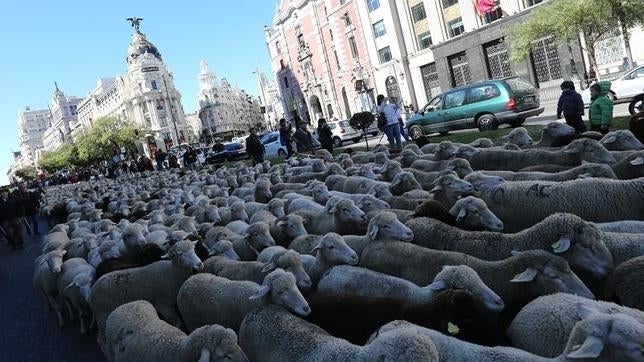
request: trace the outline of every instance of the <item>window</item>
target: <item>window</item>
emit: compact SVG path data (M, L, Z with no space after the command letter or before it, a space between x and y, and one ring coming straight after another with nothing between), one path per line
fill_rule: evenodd
M289 89L287 88L289 88L288 77L285 76L283 79L284 80L284 84L285 88Z
M285 64L283 59L280 59L280 65L281 69L284 69L285 68Z
M426 14L423 1L420 3L412 7L411 10L413 22L416 23L422 20L426 19Z
M439 94L441 91L440 83L438 73L436 67L436 63L430 63L420 67L421 76L423 80L423 83L427 99L431 99L433 95Z
M389 46L386 47L378 50L379 59L381 64L386 63L392 60L392 56L391 51Z
M525 7L530 7L540 3L544 1L542 0L524 0Z
M278 41L275 42L275 47L277 54L280 54L281 53L281 49L280 42Z
M379 20L381 21L376 22L373 26L374 37L377 38L382 36L386 34L385 23L384 25L384 20Z
M357 45L354 37L353 36L348 39L352 55L353 59L358 58L359 55Z
M461 16L458 18L452 21L448 22L447 27L448 25L448 31L450 35L450 37L454 37L463 34L465 31Z
M164 109L165 101L164 99L157 99L157 104L156 109L158 110L162 110Z
M340 62L338 55L336 50L334 48L333 53L334 51L334 56L336 61L337 69L339 70L341 69Z
M340 5L344 5L346 2L346 0L340 0Z
M157 90L158 88L156 80L152 80L151 82L151 86L153 90Z
M495 98L501 95L501 93L497 86L493 84L484 85L473 87L468 90L468 94L467 98L469 103L474 103L484 101L490 99Z
M330 39L332 42L334 39L334 38L332 29L329 29Z
M367 5L369 12L371 12L379 8L380 7L379 0L367 0Z
M418 46L420 50L426 49L430 47L432 44L431 33L428 31L417 36Z
M445 8L458 4L458 0L442 0L443 8Z
M351 19L348 13L345 13L342 17L345 22L345 26L350 26L352 24Z
M465 103L465 90L460 90L450 93L446 94L444 98L444 105L443 109L448 109L461 106Z

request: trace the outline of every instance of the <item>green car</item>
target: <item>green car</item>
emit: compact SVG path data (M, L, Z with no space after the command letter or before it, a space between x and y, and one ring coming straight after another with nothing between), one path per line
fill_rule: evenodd
M538 92L533 85L518 77L504 79L479 82L452 89L434 98L417 114L411 117L406 123L405 127L412 139L416 140L426 134L435 133L445 133L455 130L477 128L482 131L496 129L501 124L506 123L516 127L521 125L526 118L539 115L545 110L541 107Z

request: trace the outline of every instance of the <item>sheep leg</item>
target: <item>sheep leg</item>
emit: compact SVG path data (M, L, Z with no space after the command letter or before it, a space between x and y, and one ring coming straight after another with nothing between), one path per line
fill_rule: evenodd
M78 315L80 322L80 331L81 335L85 335L87 332L87 328L85 324L85 320L83 312L81 308L79 308L78 311Z
M60 328L64 327L64 321L62 313L62 308L57 304L55 299L53 295L47 294L48 303L50 303L55 311L57 315L59 320L59 324Z
M70 319L71 320L73 321L74 319L74 312L72 306L70 302L67 298L64 298L64 304L65 306Z
M52 305L50 303L49 297L47 293L43 290L42 292L46 302L46 304L48 311L51 311L52 309Z
M183 324L181 318L175 310L173 305L169 307L167 306L155 306L159 314L169 323L178 328L181 328Z

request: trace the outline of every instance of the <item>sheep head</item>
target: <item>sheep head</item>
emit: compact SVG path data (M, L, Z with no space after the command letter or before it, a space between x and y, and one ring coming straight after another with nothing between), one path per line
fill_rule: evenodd
M413 174L413 173L407 171L403 171L396 174L389 188L393 194L397 195L401 195L408 191L415 190L422 190L422 187Z
M203 269L203 264L196 254L194 249L196 242L194 241L182 240L170 248L164 258L169 258L175 266L185 269L187 269L199 272Z
M619 151L640 150L644 148L644 146L634 135L631 131L627 130L619 130L608 133L604 136L599 142L607 149L611 151Z
M288 250L282 253L276 253L270 262L264 264L262 272L268 272L280 268L294 275L296 279L297 286L302 289L307 289L312 286L312 282L309 276L304 269L301 259L300 254L293 250Z
M292 214L278 219L277 225L288 237L293 239L299 236L307 235L308 233L304 227L305 219L298 215Z
M237 336L232 329L228 329L218 325L207 325L194 330L183 342L183 360L206 362L211 360L222 361L248 362L249 360L237 342Z
M399 221L396 215L390 212L381 212L371 218L367 230L367 236L371 241L382 240L394 240L408 242L412 241L414 236L413 231Z
M316 246L311 250L311 254L320 256L332 265L339 265L343 264L356 265L358 262L358 256L356 252L348 246L342 236L336 233L331 232L324 235Z
M297 288L294 275L281 269L276 269L266 276L262 284L254 294L248 298L252 300L266 298L266 300L283 307L291 311L300 316L305 316L310 314L310 308L306 300Z
M328 212L333 214L342 222L366 223L367 219L364 212L358 208L352 200L344 199L340 198L335 204L328 208ZM333 196L330 201L334 199Z
M614 156L601 144L597 141L591 139L584 138L575 140L561 150L564 154L573 155L579 157L580 162L584 160L593 163L599 163L612 164L616 162Z
M522 147L531 146L534 142L530 136L526 128L522 127L519 127L514 129L508 134L502 137L502 140L509 144L513 144Z
M469 196L464 198L457 200L453 207L449 210L450 214L456 217L457 224L474 229L481 229L493 231L502 231L504 226L502 221L489 209L484 201L478 198L471 196Z
M441 271L435 277L432 283L423 289L431 291L431 296L448 289L462 289L467 291L483 303L490 310L494 312L499 312L505 308L503 300L486 285L484 283L473 269L464 265L456 266L443 266Z
M261 222L257 222L250 225L249 226L246 232L245 240L250 247L259 252L260 251L267 247L274 246L275 242L270 233L270 229L267 223Z

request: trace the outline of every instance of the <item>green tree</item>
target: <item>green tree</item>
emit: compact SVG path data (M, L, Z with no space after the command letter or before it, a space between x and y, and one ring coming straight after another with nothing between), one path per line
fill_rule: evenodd
M35 167L30 166L19 169L15 171L15 176L21 179L26 181L30 181L36 178L37 174L37 171Z
M599 75L595 52L595 46L604 36L621 27L626 30L643 23L644 15L641 4L641 0L552 0L534 9L528 20L508 29L507 38L511 48L511 57L513 61L522 61L528 57L536 40L546 37L552 36L559 45L565 44L572 39L576 39L579 33L583 35L582 47L587 53L592 67Z
M73 169L81 165L77 156L78 152L74 144L64 144L54 151L46 153L40 157L39 163L39 167L51 173L65 169Z
M77 155L80 162L84 164L91 164L95 162L109 159L112 157L114 149L124 147L129 153L136 153L136 146L143 138L146 131L138 129L136 125L126 120L112 117L104 117L95 121L91 128L82 134L75 143L78 151Z

